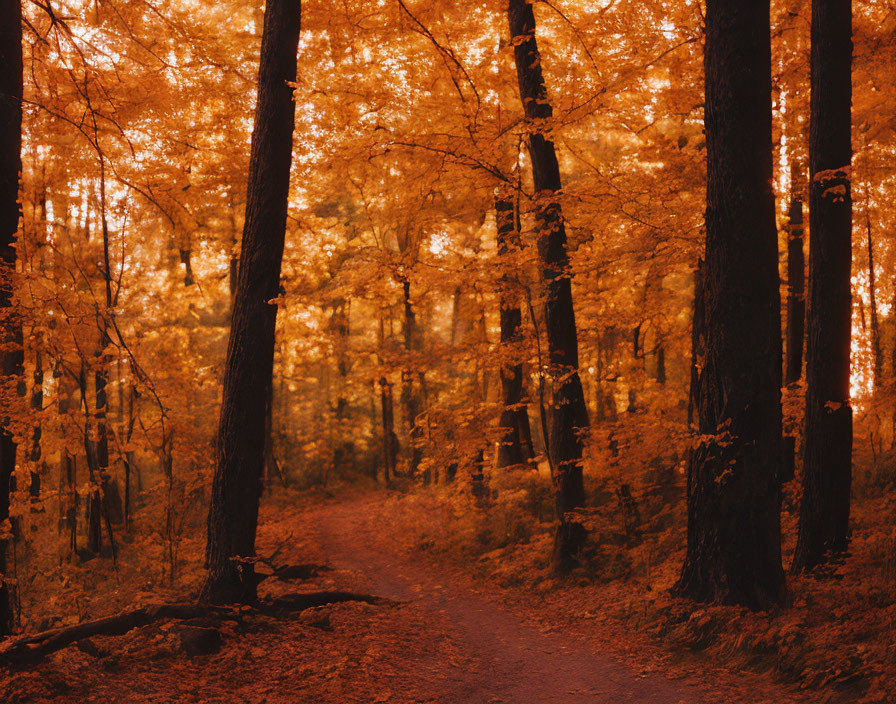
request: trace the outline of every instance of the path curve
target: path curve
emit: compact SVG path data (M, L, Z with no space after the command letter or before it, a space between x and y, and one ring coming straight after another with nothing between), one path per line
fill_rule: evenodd
M345 501L328 503L308 517L318 545L327 553L332 567L349 574L351 579L375 594L408 603L409 607L424 612L426 622L433 622L434 631L443 629L468 662L461 672L438 670L434 702L466 704L713 704L696 687L670 679L659 672L641 672L601 651L601 643L587 642L564 633L546 632L490 598L452 580L449 588L444 582L449 573L440 574L434 566L396 549L390 549L377 525L377 502L383 502L383 496L364 495Z

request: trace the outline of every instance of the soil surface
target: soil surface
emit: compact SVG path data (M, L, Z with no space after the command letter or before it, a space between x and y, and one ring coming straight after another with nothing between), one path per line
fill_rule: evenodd
M348 602L309 609L296 615L274 617L246 608L230 618L208 623L158 622L121 636L97 637L57 652L38 665L12 671L0 669L0 701L18 704L45 702L166 702L282 704L294 703L567 704L733 704L737 702L800 702L799 694L774 684L769 677L708 669L693 658L673 658L641 636L602 622L572 617L554 604L521 588L504 588L475 575L471 565L452 564L420 549L409 532L407 520L439 522L439 516L402 516L402 501L398 495L382 490L327 497L302 495L281 497L265 507L259 532L259 555L272 556L278 565L315 563L332 567L312 579L288 582L268 578L259 587L265 598L290 592L341 589L368 592L392 601L379 604ZM198 654L185 647L184 629L213 628L221 633L220 650ZM199 571L199 554L190 558Z
M556 632L548 632L507 609L500 598L483 596L455 578L447 585L447 573L438 574L434 565L414 561L412 556L384 548L381 527L376 524L378 496L373 495L320 509L312 523L317 527L319 542L336 568L346 571L370 592L406 603L407 607L425 614L435 633L450 640L465 657L466 663L462 669L435 661L429 674L439 701L478 704L505 702L515 704L645 703L660 704L709 702L694 686L667 678L661 672L641 672L601 651L601 642L588 642Z

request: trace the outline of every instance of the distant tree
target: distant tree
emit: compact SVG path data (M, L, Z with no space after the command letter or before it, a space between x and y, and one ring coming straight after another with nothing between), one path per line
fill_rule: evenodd
M551 403L551 425L548 452L553 471L559 522L554 545L553 564L558 571L566 571L575 565L586 534L584 525L570 518L569 512L584 505L585 497L582 464L582 432L589 424L583 390L578 371L578 343L572 295L566 234L562 210L557 198L562 185L554 143L546 136L553 111L547 95L535 33L536 29L532 4L522 0L509 0L508 16L520 94L528 124L527 138L535 192L535 213L538 248L546 291L544 313L550 370L553 381L553 397Z
M705 124L707 160L706 246L700 277L694 329L701 332L704 340L694 346L697 355L693 397L700 442L690 456L687 484L687 553L675 593L702 601L717 600L761 609L779 602L785 590L780 548L780 500L779 475L782 423L780 393L782 365L777 239L772 186L771 75L769 2L744 3L739 0L709 0L706 13L705 68Z
M237 285L225 366L216 463L209 514L206 556L207 575L202 591L202 598L215 603L248 602L255 600L257 583L251 563L244 560L254 555L259 501L262 489L265 452L265 409L272 380L277 306L272 301L278 297L281 264L284 246L295 115L295 105L290 84L296 80L296 55L300 32L301 0L269 0L265 7L258 80L258 92L252 140L246 208Z
M803 355L805 332L805 271L803 206L802 197L798 189L798 183L794 177L788 213L787 234L787 296L785 384L789 386L797 383L802 378ZM794 475L796 448L796 435L791 432L783 436L781 481L785 482L793 479ZM792 169L795 178L799 173L797 169Z
M6 348L0 359L4 379L21 375L23 360L20 325L12 314L12 281L16 265L15 241L20 219L19 188L21 161L23 78L22 40L22 9L20 0L1 0L0 5L0 311L3 341ZM8 572L7 552L10 530L10 486L16 462L17 446L8 427L9 420L8 411L4 409L0 414L3 427L0 431L0 636L13 632L13 609L7 576Z
M810 267L807 351L807 383L803 497L800 510L799 533L792 567L796 571L810 568L822 561L829 551L845 551L848 541L852 463L852 411L850 400L852 217L851 183L852 13L851 0L813 0L811 31L810 162Z
M785 384L795 383L802 377L803 353L805 330L805 270L803 206L801 194L793 191L789 206L787 232L788 236L787 265L787 310Z
M501 366L501 373L503 410L499 421L502 431L498 453L498 467L518 466L534 457L529 419L524 394L523 364L515 361ZM520 225L519 210L507 189L503 189L495 197L495 207L497 234L497 244L499 255L504 255L520 245ZM519 282L509 275L503 275L502 280L503 289L501 297L500 326L501 343L507 348L519 342L522 317L519 299Z

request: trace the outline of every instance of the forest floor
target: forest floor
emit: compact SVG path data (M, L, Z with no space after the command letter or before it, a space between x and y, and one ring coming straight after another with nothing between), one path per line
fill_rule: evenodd
M681 649L672 652L642 630L633 629L622 620L598 614L576 582L511 583L485 574L476 563L451 559L421 543L421 522L428 531L441 531L445 518L436 505L397 492L340 488L329 492L285 493L266 501L259 530L258 551L278 564L318 563L332 568L300 583L268 579L260 584L261 596L271 598L288 592L339 589L370 593L389 600L378 604L347 602L312 608L289 616L275 616L247 608L213 621L161 621L120 636L96 636L56 652L35 666L0 671L0 701L12 703L65 702L308 702L508 704L592 702L654 704L836 702L856 701L848 695L815 696L775 682L772 674L719 666L700 654ZM213 653L196 655L185 648L184 630L211 627L223 637ZM89 608L91 618L119 610L128 589L119 585L105 605L100 597ZM192 584L201 575L199 554L184 554L184 562L193 565ZM183 551L199 552L201 540L185 542ZM604 589L602 598L613 598L614 591Z

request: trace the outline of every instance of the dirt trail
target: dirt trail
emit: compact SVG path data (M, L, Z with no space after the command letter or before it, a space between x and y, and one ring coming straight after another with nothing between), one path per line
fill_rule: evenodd
M579 704L790 704L806 699L773 683L769 676L734 674L695 663L666 665L658 648L612 622L568 617L580 607L574 593L555 604L516 587L502 588L474 578L466 566L450 566L420 552L408 530L422 521L438 531L441 518L383 490L326 498L316 495L282 495L267 504L259 531L259 554L276 557L277 564L328 563L335 568L306 581L264 580L260 587L267 597L289 592L335 589L363 590L392 599L395 604L339 603L310 609L281 619L246 608L238 617L211 622L223 637L219 653L192 655L185 651L175 622L157 622L120 636L103 636L63 649L30 668L0 672L0 701L12 704L67 704L71 702L181 704ZM190 553L194 583L201 577L200 553Z
M317 534L314 538L335 568L348 574L341 575L379 595L400 601L417 613L437 637L447 638L465 660L461 667L448 667L449 663L430 663L423 669L434 698L426 701L471 704L505 702L509 704L592 703L691 704L715 702L694 686L668 678L658 671L639 671L601 651L601 642L586 642L566 634L546 632L487 595L473 591L472 585L458 584L455 575L441 570L391 543L378 520L380 495L363 495L346 502L326 504L308 517L308 524ZM644 669L651 670L654 663L644 662ZM406 674L413 681L415 671Z

